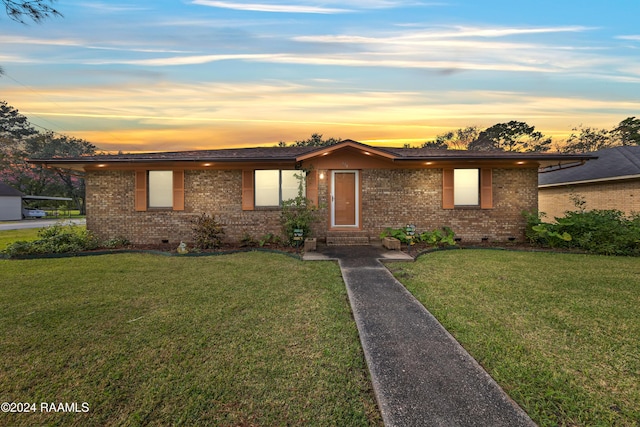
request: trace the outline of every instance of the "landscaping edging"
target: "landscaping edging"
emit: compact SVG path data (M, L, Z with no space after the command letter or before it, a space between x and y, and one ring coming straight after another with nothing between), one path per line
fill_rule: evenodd
M467 249L472 250L493 250L519 252L541 252L556 253L571 254L594 255L584 251L568 250L561 250L557 248L537 248L533 247L529 248L517 247L489 246L448 246L444 247L440 247L424 249L419 252L414 256L414 260L417 260L421 256L434 252L454 250L463 250Z
M263 252L280 254L285 255L298 260L302 260L302 256L294 253L272 249L256 248L250 248L246 249L237 249L215 252L190 252L185 254L181 254L174 252L170 252L154 250L136 249L127 249L105 250L92 251L72 253L58 253L36 254L9 256L5 254L0 254L0 259L17 260L37 259L82 257L126 253L141 253L173 257L197 257L216 256L250 252Z

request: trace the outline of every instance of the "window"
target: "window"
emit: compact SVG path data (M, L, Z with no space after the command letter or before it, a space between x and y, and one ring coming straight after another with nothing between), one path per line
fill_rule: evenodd
M295 198L298 194L298 187L299 183L298 176L304 172L296 170L255 170L255 206L269 207L282 205L282 201Z
M493 173L491 168L469 169L463 169L443 168L442 191L442 209L454 209L457 207L474 207L482 209L493 209Z
M156 208L171 209L175 211L183 211L185 208L185 193L184 189L185 177L184 170L162 171L157 171L137 170L135 173L135 192L134 205L136 211L145 211L149 208Z
M479 192L480 190L479 169L454 169L454 206L478 206L480 202Z
M173 171L148 171L148 208L173 208Z

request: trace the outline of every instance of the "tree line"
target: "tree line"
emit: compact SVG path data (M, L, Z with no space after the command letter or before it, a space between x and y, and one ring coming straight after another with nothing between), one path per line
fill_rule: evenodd
M580 126L573 129L571 135L566 140L554 143L551 138L544 135L534 127L524 122L514 121L496 124L482 131L478 126L468 126L437 135L433 141L428 141L416 147L406 143L405 148L422 148L481 151L539 152L554 151L566 153L578 153L591 152L606 148L627 145L640 145L640 119L633 117L628 117L611 129L602 129L584 126ZM289 145L281 140L278 147L295 146L308 146L315 147L332 145L340 142L341 138L332 138L324 139L322 134L314 133L309 139L296 141Z
M42 166L27 163L28 159L64 157L76 157L96 154L97 147L84 140L48 131L40 132L18 110L11 106L5 101L0 101L0 181L5 183L27 195L49 196L56 197L70 197L83 215L85 211L85 184L82 174L71 174L67 171L46 168Z

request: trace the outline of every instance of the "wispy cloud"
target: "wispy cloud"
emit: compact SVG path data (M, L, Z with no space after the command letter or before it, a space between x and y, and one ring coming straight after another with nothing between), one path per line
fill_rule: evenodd
M63 39L65 38L51 39L37 38L21 36L0 36L0 44L7 45L11 44L16 45L37 45L48 46L71 47L78 47L87 49L119 51L131 52L150 53L182 53L184 54L193 53L192 51L182 50L161 49L144 47L135 47L127 45L114 45L110 46L102 45L95 45L88 41L76 39Z
M273 37L274 43L269 46L272 52L229 53L225 52L209 54L181 54L155 58L109 58L91 59L84 63L93 65L122 64L154 67L196 65L224 61L242 61L347 67L410 68L457 71L501 71L546 73L563 72L581 72L598 66L611 65L611 59L594 54L599 48L555 44L551 42L535 41L537 35L588 31L588 27L574 26L544 27L510 27L500 28L462 27L457 26L362 34L332 34L295 36L289 39ZM518 40L516 36L529 35L526 41Z
M119 4L99 2L81 2L79 6L97 11L101 13L117 13L121 12L144 11L149 9L139 6L133 6L129 4Z
M612 74L611 70L635 69L635 64L618 60L614 55L597 53L603 48L571 44L565 37L561 43L556 42L557 37L544 37L549 35L587 32L592 28L581 26L510 27L437 26L424 28L413 27L389 31L363 30L352 34L346 33L287 36L276 34L231 33L222 31L211 33L219 42L215 44L191 44L195 51L159 48L155 40L108 40L98 44L88 40L65 38L40 38L24 36L0 36L0 44L7 46L17 45L17 50L6 50L5 54L23 63L27 61L28 49L19 50L21 45L76 47L93 50L130 52L134 55L112 55L78 54L65 58L65 62L87 65L129 65L141 67L167 67L201 65L225 61L310 65L341 67L363 67L434 70L444 77L462 71L490 71L545 74L554 73L590 74L595 78ZM41 54L31 54L33 62L40 61ZM627 71L620 76L626 78Z
M369 36L355 35L319 35L297 36L294 40L309 42L328 43L391 44L422 44L440 40L445 41L464 38L496 38L521 35L576 32L586 32L591 28L580 26L572 26L535 28L505 28L473 27L456 26L454 27L445 27L429 28L403 32L394 32Z
M323 54L299 59L304 63L322 63L360 66L365 65L371 66L457 70L536 72L543 73L577 71L605 63L611 64L611 59L593 54L602 48L557 43L547 38L536 38L545 34L576 33L592 30L583 26L534 27L479 27L457 26L413 29L401 31L361 34L326 34L297 36L292 39L297 42L327 46ZM274 61L282 61L284 57L276 57ZM527 36L524 40L519 36Z
M90 60L85 63L89 65L98 65L121 64L158 67L163 66L173 66L196 65L228 60L246 60L270 62L275 62L274 58L281 55L275 54L218 54L216 55L204 55L176 56L163 58L141 59L134 59L130 60L122 59L110 59Z
M336 14L353 12L357 10L386 9L410 6L419 6L423 7L442 6L447 4L443 2L427 2L416 0L360 0L324 1L320 7L317 2L312 3L301 0L295 3L282 4L278 2L246 3L230 1L210 0L193 0L191 4L220 8L247 11L286 13L319 14Z
M615 37L618 39L625 40L637 41L640 41L640 35L623 35Z
M291 13L314 14L332 14L353 12L352 10L341 8L333 8L314 6L295 4L278 4L256 3L240 3L224 1L206 0L195 0L191 3L199 5L220 8L248 11L268 12L277 13Z

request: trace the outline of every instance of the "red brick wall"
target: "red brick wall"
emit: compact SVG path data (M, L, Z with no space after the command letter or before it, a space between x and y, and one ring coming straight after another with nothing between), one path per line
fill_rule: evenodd
M134 211L134 171L102 171L88 172L86 177L87 189L87 227L102 239L123 237L137 244L157 244L164 240L177 244L181 241L192 242L192 220L204 213L215 215L225 226L225 241L239 241L245 232L256 238L260 237L268 232L280 233L280 210L241 211L241 187L242 179L240 170L216 171L185 171L185 211L173 211L168 209L139 212Z
M629 215L635 212L640 212L640 178L635 180L615 181L559 187L548 187L539 189L539 211L546 213L545 221L552 220L556 217L562 217L566 211L577 210L571 196L574 195L580 197L587 203L583 206L588 210L595 209L607 210L612 209L620 210Z
M362 189L363 225L365 229L370 231L372 236L378 236L386 227L399 228L412 223L421 231L448 226L464 241L479 241L486 236L492 241L505 241L510 237L515 237L521 241L524 237L524 221L521 214L523 210L535 209L537 205L537 171L533 169L493 169L493 189L494 205L493 209L468 208L442 209L442 169L424 169L422 170L366 170L362 172Z
M415 224L420 231L449 226L465 241L478 241L485 236L494 241L504 241L509 237L523 239L524 221L521 215L521 210L531 210L537 208L537 171L533 169L493 169L494 209L469 208L448 210L442 209L442 169L405 170L399 169L366 169L361 172L362 200L362 228L374 239L387 227L401 227L409 223ZM242 178L240 170L209 170L205 171L185 171L185 211L164 210L136 212L134 208L134 171L93 171L87 173L87 227L103 239L122 237L138 244L159 243L165 239L175 244L192 240L191 220L203 213L215 214L225 226L225 241L239 241L245 233L257 239L267 233L281 234L279 210L242 211L241 190ZM319 197L321 221L314 225L314 234L321 239L325 237L328 226L328 171L319 170L326 178L319 180Z

